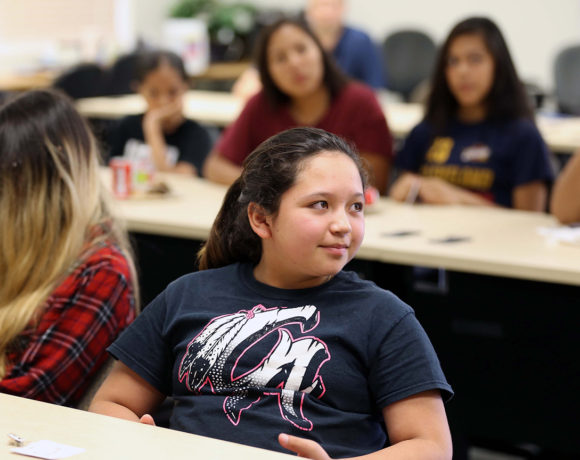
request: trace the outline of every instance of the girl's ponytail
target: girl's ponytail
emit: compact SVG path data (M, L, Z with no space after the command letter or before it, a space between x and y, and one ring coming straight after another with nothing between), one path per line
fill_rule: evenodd
M199 269L202 270L224 266L235 262L246 261L258 263L261 255L261 242L259 238L253 231L246 216L248 203L242 195L243 186L241 176L229 188L224 198L222 205L210 231L208 239L199 252L197 258Z

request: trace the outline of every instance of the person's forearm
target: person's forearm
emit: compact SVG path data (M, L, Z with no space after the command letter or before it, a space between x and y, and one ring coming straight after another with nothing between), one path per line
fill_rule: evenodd
M241 174L242 168L239 166L222 157L219 153L214 151L208 157L203 168L203 174L206 179L219 183L227 185L231 185Z
M419 190L419 196L424 203L433 204L453 204L487 206L497 206L493 202L475 193L436 177L423 177L421 183Z
M390 160L380 155L365 152L361 152L361 156L369 166L370 179L371 185L375 186L379 191L381 195L386 194L390 171Z
M93 401L89 407L88 411L91 412L123 419L131 421L139 422L139 416L132 411L126 407L120 404L110 401L106 401L101 400L97 401Z
M167 147L161 126L160 124L146 119L143 124L144 136L146 142L150 149L154 165L156 170L162 172L168 171L171 168L167 165L166 154Z
M568 223L580 221L580 152L577 152L560 174L553 188L550 206L551 213L555 215L562 223Z
M457 187L459 199L460 204L470 205L487 206L494 207L492 206L497 206L495 203L481 196L476 193L465 190Z

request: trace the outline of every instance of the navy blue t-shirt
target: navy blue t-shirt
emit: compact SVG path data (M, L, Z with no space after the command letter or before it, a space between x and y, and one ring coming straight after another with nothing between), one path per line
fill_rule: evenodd
M174 165L180 162L190 163L196 168L198 175L201 175L204 162L212 147L211 137L206 129L195 121L186 118L181 125L173 132L164 134L165 141L168 147L168 154L170 158L170 163ZM110 144L110 157L124 156L127 152L125 151L128 142L135 142L141 144L145 144L145 139L143 129L143 118L144 114L130 115L121 119L112 133Z
M366 33L360 30L345 26L339 41L333 50L333 55L339 66L346 74L376 89L384 87L385 83L382 64L382 58L376 45Z
M298 290L279 289L257 282L249 264L236 264L217 269L198 272L179 278L152 302L109 349L111 353L161 392L174 398L177 402L170 421L170 428L272 450L285 451L278 443L277 434L287 433L318 441L333 458L360 455L381 449L387 440L382 423L382 408L419 392L440 388L445 400L452 394L429 340L409 307L392 294L350 272L341 272L322 286Z
M396 166L401 170L413 172L426 176L438 177L456 185L480 194L498 204L512 208L512 194L515 187L535 181L549 182L553 180L553 174L549 159L549 151L534 123L526 119L504 121L487 121L471 124L462 123L456 120L450 124L447 134L436 136L432 126L427 121L423 121L413 129L406 139L402 148L396 155Z

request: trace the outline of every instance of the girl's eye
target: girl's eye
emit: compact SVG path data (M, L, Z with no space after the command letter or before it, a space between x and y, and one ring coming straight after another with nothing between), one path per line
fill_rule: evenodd
M483 61L483 56L479 54L472 54L468 56L468 62L471 64L477 64Z
M362 212L364 209L364 204L361 202L356 202L352 204L351 209L356 212Z
M318 201L312 204L311 207L315 209L326 209L328 208L328 204L326 201L320 200L322 201Z
M286 60L286 55L281 53L274 56L274 62L280 64L284 63Z
M296 51L300 54L304 54L306 51L307 47L303 44L300 44L296 45Z
M447 65L450 67L452 67L458 64L458 59L455 57L448 57L447 61Z

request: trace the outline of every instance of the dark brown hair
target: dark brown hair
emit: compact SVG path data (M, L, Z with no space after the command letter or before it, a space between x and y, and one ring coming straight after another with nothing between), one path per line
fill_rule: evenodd
M242 174L228 189L221 208L214 222L208 240L198 254L199 269L217 268L236 262L250 262L257 264L261 258L262 250L261 239L255 234L250 225L247 210L250 203L254 203L262 207L269 215L274 215L278 212L282 195L293 186L304 160L324 151L340 151L353 160L359 170L363 186L366 186L367 178L359 156L354 147L338 136L317 128L303 127L286 130L271 137L258 146L244 161Z
M290 25L297 27L305 33L313 40L320 52L322 57L324 70L323 73L323 83L330 92L331 98L335 98L348 81L348 77L337 67L332 56L325 51L317 37L303 19L285 17L264 28L259 37L254 56L255 64L259 72L265 96L268 101L275 107L284 105L290 102L290 97L277 87L270 74L268 63L268 47L272 36L281 26Z
M151 51L140 54L137 62L136 77L138 82L142 83L151 72L156 70L162 65L168 65L175 70L176 70L184 82L188 82L188 76L185 69L183 61L178 55L172 52L163 50L157 50L155 51Z
M439 133L445 130L450 122L455 116L458 108L458 103L447 84L446 70L450 45L457 37L465 35L479 35L483 40L487 49L492 56L495 69L493 84L486 99L488 111L487 118L497 120L514 119L523 117L532 119L533 115L523 85L519 79L504 38L497 25L489 19L484 17L471 17L460 22L453 28L439 51L431 83L431 91L428 99L425 119L431 123Z

